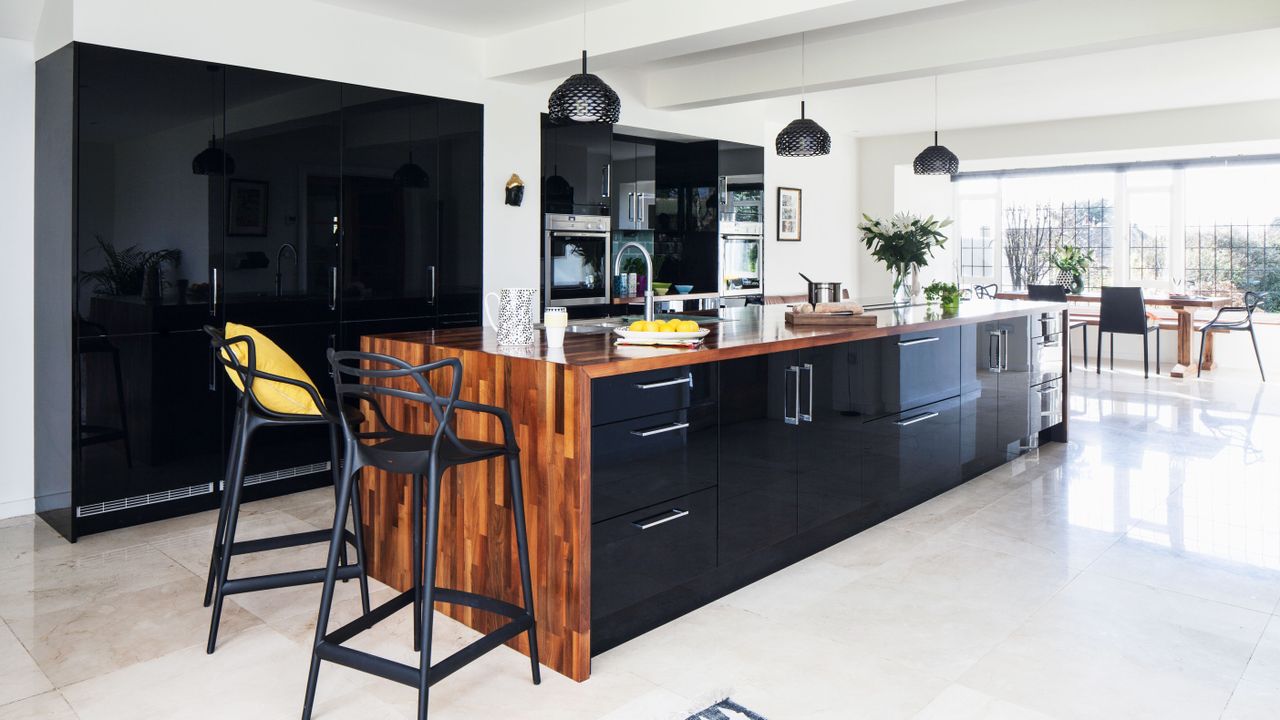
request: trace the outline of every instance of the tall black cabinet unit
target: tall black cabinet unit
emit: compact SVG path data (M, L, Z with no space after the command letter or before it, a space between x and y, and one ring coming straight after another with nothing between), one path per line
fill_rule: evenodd
M236 392L212 357L202 325L235 322L257 326L283 346L327 392L326 348L356 346L363 334L476 323L479 318L482 246L482 105L76 43L37 62L36 351L36 510L68 538L215 506L218 501ZM249 453L249 497L280 494L329 482L326 435L312 431L266 433Z

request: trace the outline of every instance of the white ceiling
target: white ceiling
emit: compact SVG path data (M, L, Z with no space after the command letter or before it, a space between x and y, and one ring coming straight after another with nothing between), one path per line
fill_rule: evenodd
M621 3L627 0L552 0L318 0L324 3L425 25L452 32L486 38L564 18L581 18L584 8L591 10Z

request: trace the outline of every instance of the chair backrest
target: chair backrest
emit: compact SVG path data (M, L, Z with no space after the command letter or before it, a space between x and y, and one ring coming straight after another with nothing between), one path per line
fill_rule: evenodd
M1101 298L1099 316L1099 332L1110 332L1126 334L1144 334L1149 324L1144 299L1142 287L1126 287L1104 286L1101 290Z
M372 411L373 430L354 426L355 420L344 415L341 422L347 444L358 444L360 436L386 437L397 434L422 434L421 428L405 429L397 428L390 420L380 401L386 398L395 398L420 403L428 408L436 424L431 452L438 452L442 438L446 438L463 454L471 452L457 437L452 422L461 391L462 375L461 361L454 357L420 365L412 365L402 359L387 355L350 351L337 352L331 349L327 353L333 372L337 402L341 405L357 405ZM429 378L431 372L450 367L452 374L449 391L445 394L437 392Z
M263 385L255 385L255 381L267 381L303 389L310 398L321 416L332 422L337 420L336 416L329 412L323 399L311 383L263 371L257 365L257 349L254 339L246 334L227 338L221 329L207 324L203 329L210 338L210 344L219 363L239 378L242 397L247 398L258 413L269 418L295 420L308 417L315 418L315 414L307 415L286 414L272 409L270 401L264 402L257 392ZM235 345L244 348L244 362L240 360L238 353L234 349Z
M978 299L994 299L999 290L999 284L991 283L993 284L977 284L973 286L974 296Z
M1249 291L1244 294L1244 300L1245 308L1250 317L1257 308L1269 297L1270 293L1266 292L1253 291Z
M1067 302L1066 290L1060 285L1054 284L1052 285L1028 285L1028 299L1034 301L1059 302Z

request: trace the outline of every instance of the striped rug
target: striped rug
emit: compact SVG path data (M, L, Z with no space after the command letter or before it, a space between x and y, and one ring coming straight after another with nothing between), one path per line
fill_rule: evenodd
M689 717L685 720L766 720L766 718L739 705L729 698L725 699Z

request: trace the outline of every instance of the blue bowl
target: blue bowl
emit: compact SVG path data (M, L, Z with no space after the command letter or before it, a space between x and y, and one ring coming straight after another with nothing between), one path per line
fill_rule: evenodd
M693 285L682 285L678 284L673 286L678 294L689 294L693 288Z

